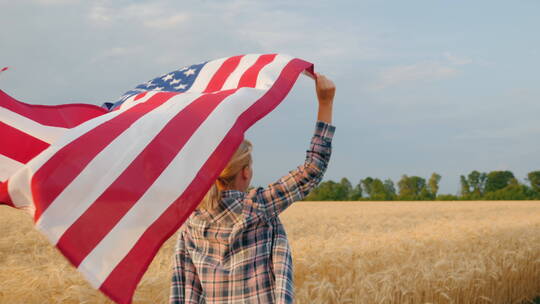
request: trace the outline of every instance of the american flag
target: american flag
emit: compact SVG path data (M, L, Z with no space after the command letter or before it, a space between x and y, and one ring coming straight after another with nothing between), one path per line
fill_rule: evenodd
M0 182L0 202L16 208L25 208L33 214L36 226L84 276L89 282L117 303L130 303L136 286L161 245L184 223L228 162L243 139L245 131L276 107L286 96L302 71L313 76L313 64L281 54L249 54L219 59L185 67L153 79L129 91L118 100L104 105L109 111L97 106L77 104L53 106L36 106L19 102L0 91Z

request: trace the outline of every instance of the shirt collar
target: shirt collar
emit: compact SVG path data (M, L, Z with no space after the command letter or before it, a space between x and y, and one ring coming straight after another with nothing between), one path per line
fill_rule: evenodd
M224 198L237 198L245 195L245 193L241 191L237 190L224 190L222 191L221 192L221 197Z

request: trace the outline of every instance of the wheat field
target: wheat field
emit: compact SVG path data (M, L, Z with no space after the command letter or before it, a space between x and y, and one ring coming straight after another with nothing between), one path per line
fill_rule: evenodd
M297 303L526 303L540 294L540 201L476 202L298 202L280 216L286 228L293 251L294 273ZM90 287L75 270L33 227L30 217L21 211L0 206L0 303L111 303L108 299ZM166 303L168 299L171 261L175 237L172 237L159 252L135 293L134 303Z

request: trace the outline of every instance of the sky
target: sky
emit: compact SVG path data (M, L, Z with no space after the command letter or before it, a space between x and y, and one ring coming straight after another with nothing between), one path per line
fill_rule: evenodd
M285 1L209 0L193 1L139 1L0 0L0 67L10 66L8 70L0 74L0 88L17 99L31 104L58 104L76 102L99 104L116 99L126 91L143 82L183 66L214 59L248 53L284 53L315 63L315 70L333 79L337 86L333 123L336 127L332 158L324 179L339 180L345 176L354 184L368 176L397 181L404 174L428 178L433 171L441 175L440 193L456 194L459 190L459 176L473 171L511 170L522 183L529 171L540 170L540 34L539 1L427 1ZM315 126L317 106L313 80L302 76L289 95L278 108L251 128L245 136L254 143L254 185L264 185L272 182L302 163Z

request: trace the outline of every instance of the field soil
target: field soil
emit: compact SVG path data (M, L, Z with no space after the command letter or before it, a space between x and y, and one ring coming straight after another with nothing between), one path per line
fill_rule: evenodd
M298 202L280 215L292 246L297 303L526 303L540 295L540 201L467 201L463 202ZM6 207L0 208L0 303L113 303L91 287L81 276L33 226L31 218L24 212ZM176 234L163 246L140 283L134 297L134 303L166 303L168 299L172 258Z

